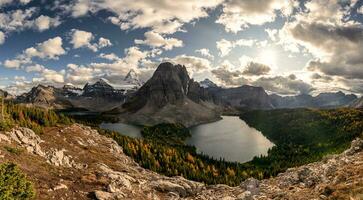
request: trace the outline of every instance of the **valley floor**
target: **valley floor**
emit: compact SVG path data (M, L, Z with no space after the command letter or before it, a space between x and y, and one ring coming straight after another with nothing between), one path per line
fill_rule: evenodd
M237 187L231 187L224 185L207 186L203 184L187 180L181 177L167 177L142 168L130 158L123 153L121 147L111 139L99 135L97 131L83 125L75 124L71 126L48 128L39 136L29 129L23 128L15 128L11 131L6 133L0 132L0 162L11 162L16 163L35 185L37 195L36 199L217 199L314 199L363 199L363 140L357 139L352 142L352 147L341 154L329 156L322 161L291 169L274 178L262 180L248 179Z

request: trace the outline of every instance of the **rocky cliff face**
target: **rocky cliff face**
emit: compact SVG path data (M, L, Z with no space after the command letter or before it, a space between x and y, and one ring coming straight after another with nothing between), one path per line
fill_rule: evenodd
M19 127L7 132L0 132L0 162L14 162L21 168L34 183L37 193L36 199L96 199L103 200L126 199L191 199L219 200L282 199L352 199L357 200L362 198L363 162L363 140L358 138L352 142L351 147L341 154L328 156L321 161L290 169L274 178L262 180L250 179L243 182L237 187L231 187L224 185L206 185L179 177L166 177L142 168L130 158L126 156L116 142L98 134L98 132L86 126L75 124L67 127L47 128L45 133L39 136L29 129ZM16 154L5 149L16 149L22 153Z
M125 113L120 118L128 122L140 124L147 124L151 125L163 122L180 123L189 126L218 119L219 117L218 113L214 110L215 105L210 101L210 97L207 91L200 87L199 84L190 78L185 67L180 65L174 65L170 63L161 63L151 78L121 107L113 112Z
M62 89L57 88L50 86L39 85L33 88L32 88L30 92L23 94L22 95L17 97L16 101L22 103L27 104L31 104L39 107L57 109L61 109L68 108L72 107L72 105L68 99L66 98Z
M200 86L204 88L214 88L218 87L214 82L207 78L207 79L204 80L199 82Z
M127 73L127 74L124 79L123 82L124 80L125 85L134 85L132 86L136 89L140 88L143 84L143 83L140 79L137 73L132 69Z
M350 107L355 108L363 108L363 97L362 97L358 99L357 99L350 104Z
M71 85L65 85L61 88L56 88L51 86L47 86L39 85L36 87L32 88L30 92L21 95L17 97L16 101L20 103L29 104L34 105L39 107L56 109L79 108L83 108L92 111L105 111L110 110L118 106L122 105L125 101L130 91L124 90L119 90L114 88L104 80L102 79L93 84L86 84L83 89L78 88Z
M0 89L0 97L2 97L6 99L12 99L15 97L6 91Z
M268 95L262 87L258 87L243 85L244 86L234 88L230 88L210 87L206 89L212 94L214 101L224 106L228 106L236 108L260 109L269 109L273 108Z

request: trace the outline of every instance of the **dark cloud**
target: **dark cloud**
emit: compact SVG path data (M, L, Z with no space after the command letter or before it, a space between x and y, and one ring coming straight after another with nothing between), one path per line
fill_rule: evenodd
M269 66L259 63L253 62L249 62L243 72L244 75L257 76L268 74L270 71L271 70Z
M258 79L254 82L252 84L256 86L260 86L269 91L285 95L303 94L307 94L314 90L314 88L309 84L304 82L304 81L296 79L296 76L294 80L290 77L277 76L273 77L262 77Z
M232 71L222 67L211 71L213 75L221 81L224 85L233 86L238 86L242 85L247 84L249 83L248 79L246 79L241 76L243 72L239 71Z
M307 66L310 71L319 71L327 75L339 76L349 78L363 79L363 26L354 24L342 25L335 25L311 22L312 23L305 22L301 22L291 28L290 32L293 37L303 45L309 49L309 51L321 58L309 62Z

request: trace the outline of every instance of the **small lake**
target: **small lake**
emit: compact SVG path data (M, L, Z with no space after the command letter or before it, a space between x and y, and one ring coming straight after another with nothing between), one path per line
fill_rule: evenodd
M251 160L254 156L267 155L267 151L275 145L262 135L262 133L253 128L249 127L245 122L238 117L234 116L223 116L220 121L200 125L190 128L192 137L188 138L186 142L187 144L195 146L198 152L208 155L216 159L223 158L227 161L237 161L243 163ZM140 131L141 127L119 123L101 123L100 128L116 131L122 134L136 138L142 138Z

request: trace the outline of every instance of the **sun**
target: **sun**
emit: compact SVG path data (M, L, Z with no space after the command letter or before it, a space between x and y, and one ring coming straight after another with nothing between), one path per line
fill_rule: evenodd
M277 52L272 49L263 49L259 54L258 59L261 63L265 64L273 68L275 68L277 63Z

